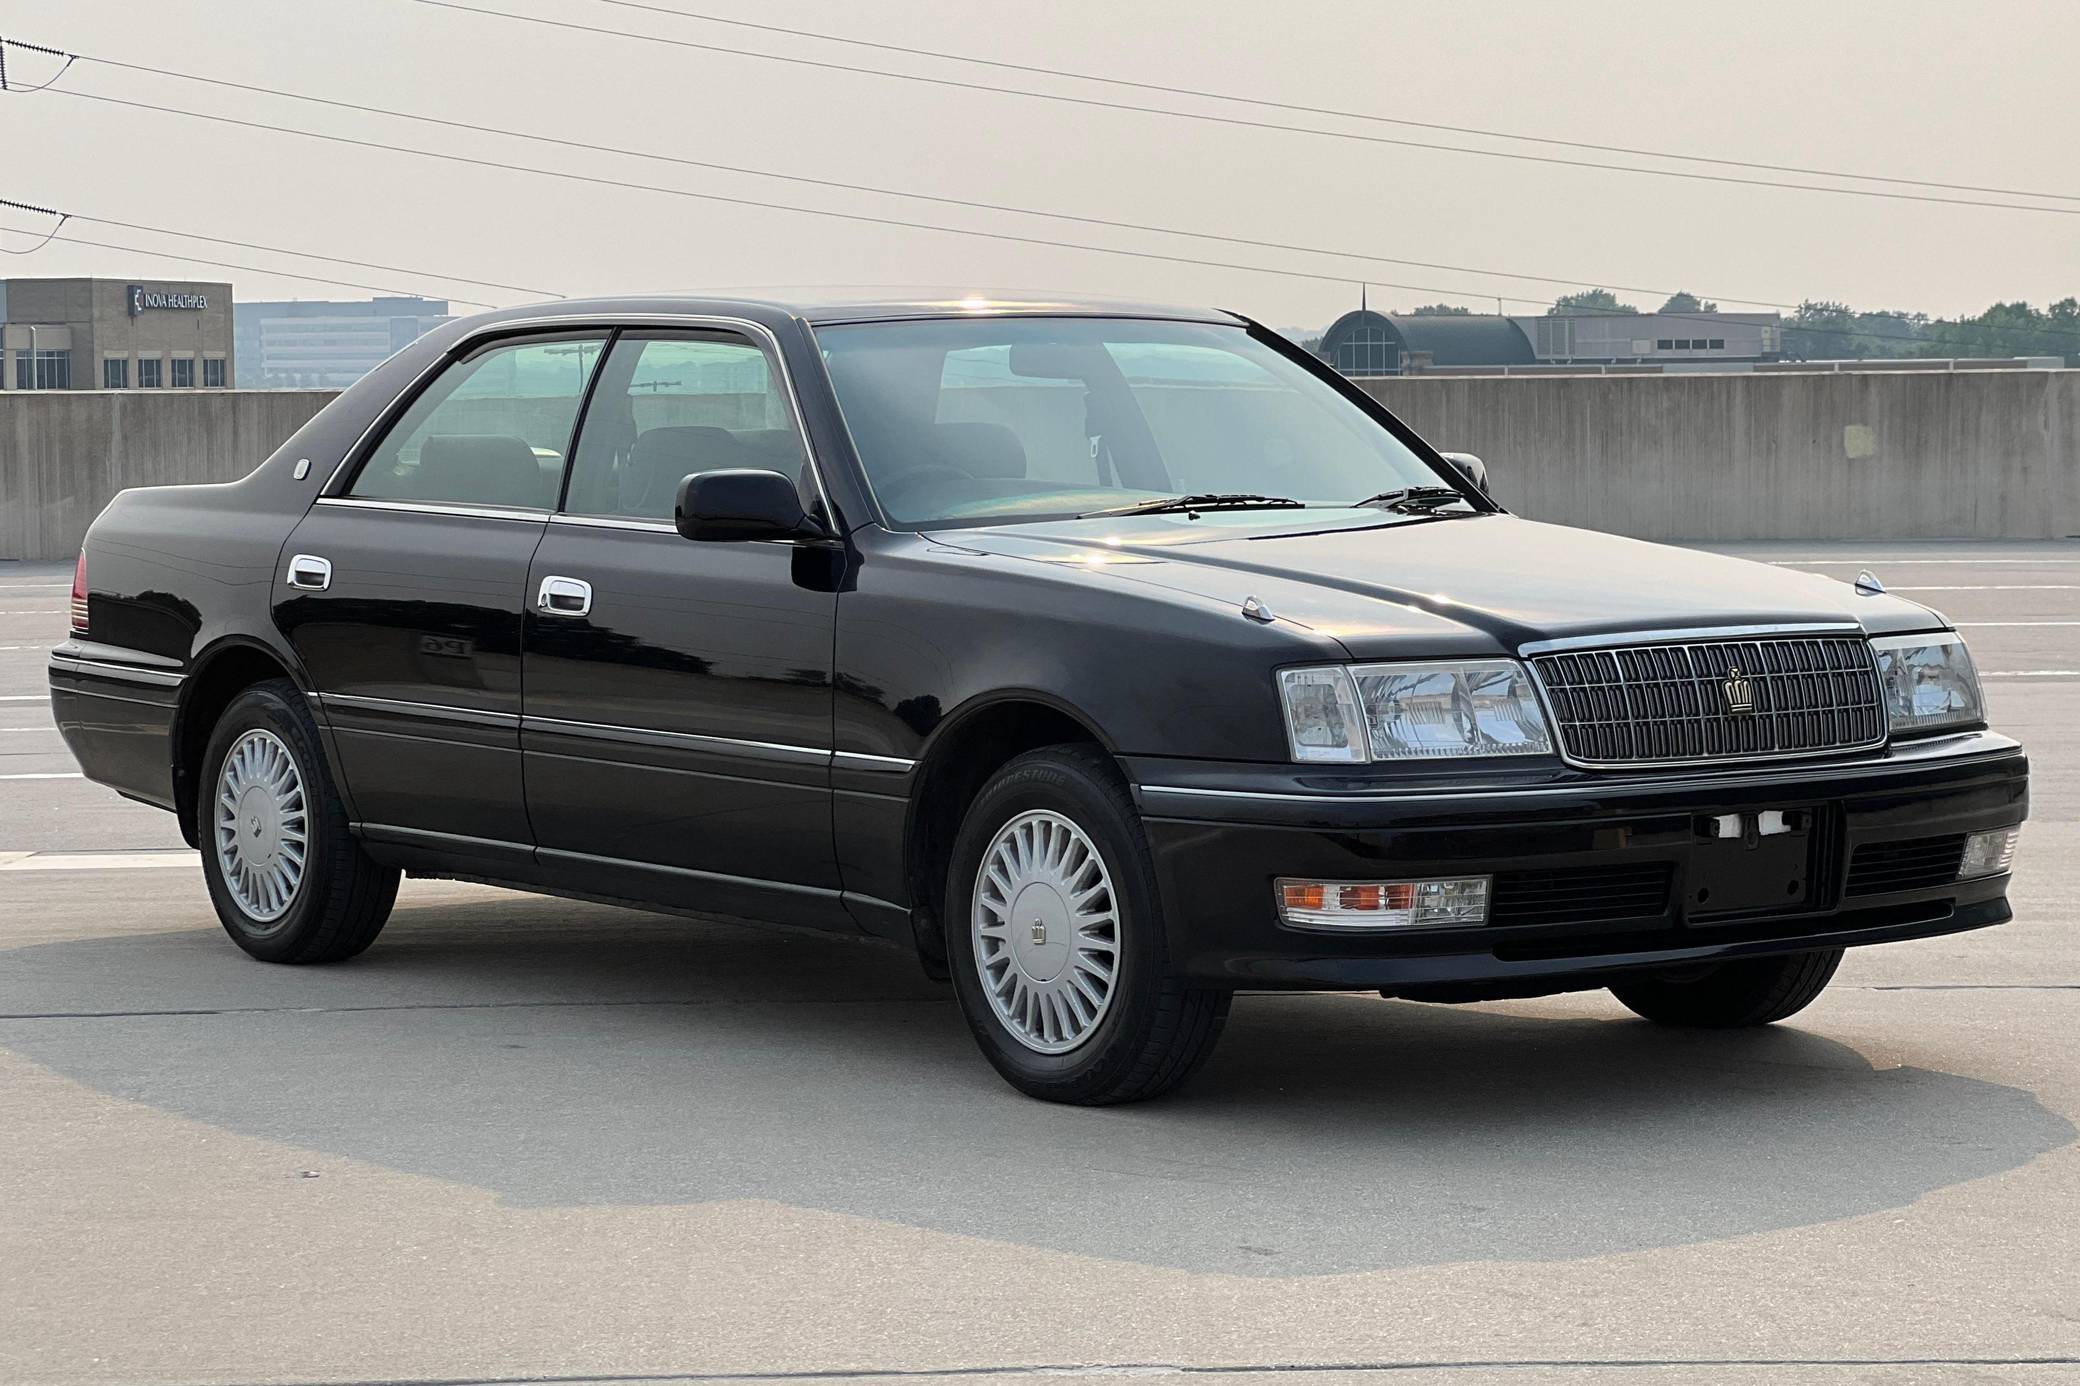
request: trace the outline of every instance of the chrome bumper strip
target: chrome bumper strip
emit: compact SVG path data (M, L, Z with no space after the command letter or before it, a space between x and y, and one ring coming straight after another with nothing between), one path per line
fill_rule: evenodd
M1781 764L1770 772L1746 774L1707 774L1649 779L1613 777L1563 783L1475 789L1431 788L1305 793L1144 784L1137 787L1142 795L1190 799L1324 804L1557 797L1575 797L1691 789L1706 790L1764 785L1821 774L1834 778L1859 779L2021 756L2020 748L2010 745L1990 749L1972 748L1948 753L1845 764L1805 762L1794 766Z
M179 687L185 680L186 674L53 654L48 659L48 669L158 687Z

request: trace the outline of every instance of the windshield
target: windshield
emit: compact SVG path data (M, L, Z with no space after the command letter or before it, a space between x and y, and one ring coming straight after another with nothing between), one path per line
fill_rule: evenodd
M847 325L821 329L817 335L844 417L880 505L893 522L914 527L1061 518L1183 495L1222 497L1230 503L1346 507L1386 492L1448 481L1332 386L1236 326L1120 319L993 317Z

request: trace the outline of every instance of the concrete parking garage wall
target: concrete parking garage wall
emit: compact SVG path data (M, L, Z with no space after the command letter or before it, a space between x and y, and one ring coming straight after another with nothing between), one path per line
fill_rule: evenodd
M2080 535L2080 370L2002 370L1923 373L1392 378L1363 381L1366 389L1441 449L1476 453L1486 462L1497 498L1527 516L1653 539L2043 539Z
M2056 538L2080 534L2080 370L1999 372L1568 377L1414 377L1366 381L1364 386L1440 447L1482 455L1499 497L1519 514L1647 538L1717 540L1785 538ZM333 397L320 391L0 392L0 558L70 558L94 515L122 487L234 479L251 469Z
M249 472L331 400L334 391L135 390L0 392L0 559L56 559L73 557L90 522L118 491L131 487L235 480Z

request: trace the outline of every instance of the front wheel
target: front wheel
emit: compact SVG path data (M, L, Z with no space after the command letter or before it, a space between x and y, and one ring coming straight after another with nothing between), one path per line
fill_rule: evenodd
M1826 949L1778 957L1736 961L1708 966L1698 976L1677 978L1650 977L1610 987L1615 998L1638 1015L1661 1024L1695 1028L1746 1028L1782 1020L1810 1004L1829 983L1842 957L1843 949Z
M372 862L348 830L346 811L332 782L313 721L299 689L288 680L272 680L252 686L232 700L215 726L203 759L198 820L205 877L212 901L227 933L246 952L265 961L291 963L337 961L367 949L387 920L398 888L399 872Z
M999 1073L1022 1092L1047 1100L1091 1106L1151 1098L1183 1082L1211 1052L1229 1009L1229 992L1192 987L1166 974L1161 921L1147 843L1131 796L1110 759L1092 747L1064 746L1032 751L1013 760L987 784L969 809L954 845L947 892L946 941L957 996L977 1041Z

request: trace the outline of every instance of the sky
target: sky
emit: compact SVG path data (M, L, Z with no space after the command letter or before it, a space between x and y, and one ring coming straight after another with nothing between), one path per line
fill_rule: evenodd
M969 84L938 85L565 29L409 0L0 0L0 34L83 55L48 92L0 94L0 198L75 214L59 234L124 248L53 241L25 255L52 220L0 208L0 274L230 279L239 298L351 298L395 290L498 305L604 292L679 292L753 285L919 285L1080 293L1226 307L1283 327L1320 328L1368 292L1374 307L1448 301L1521 314L1570 289L1605 286L1648 309L1679 288L1736 308L1822 299L1948 315L2019 297L2039 305L2080 292L2080 216L1838 195L1523 161L1037 99L1014 88L1410 141L1606 162L1651 160L1362 121L1368 115L1728 159L2066 195L2040 204L2080 213L2080 5L2070 0L1402 4L1139 0L643 0L456 0L477 8ZM714 24L663 9L1329 110L1321 115L1006 70ZM748 171L730 172L422 124L129 70L120 62ZM1140 230L776 180L757 171L1165 229ZM89 99L90 95L391 144L379 151ZM196 241L213 237L387 266L381 271ZM56 61L10 52L9 86L44 82ZM1139 257L953 233L934 226L1143 252ZM587 182L426 157L431 152L583 175ZM901 226L719 201L756 200L920 225ZM1763 180L1796 176L1662 161L1658 166ZM234 270L164 258L175 253L237 263ZM285 271L353 281L356 288L285 278ZM1300 247L1239 246L1181 231ZM1925 188L1928 197L2017 199ZM699 197L602 184L655 184Z

